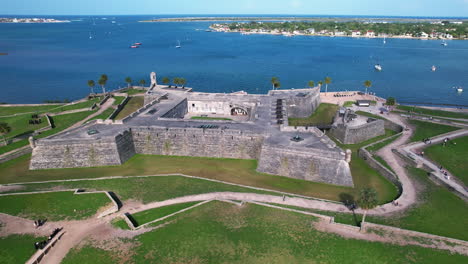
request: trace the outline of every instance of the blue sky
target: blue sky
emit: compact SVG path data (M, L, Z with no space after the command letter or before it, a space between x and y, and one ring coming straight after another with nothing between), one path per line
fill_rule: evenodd
M164 14L297 14L310 15L314 14L321 15L377 15L400 16L445 16L468 17L468 0L319 0L237 0L233 1L219 0L5 0L1 5L0 13L7 15L21 14L36 15L107 15L149 14L153 15Z

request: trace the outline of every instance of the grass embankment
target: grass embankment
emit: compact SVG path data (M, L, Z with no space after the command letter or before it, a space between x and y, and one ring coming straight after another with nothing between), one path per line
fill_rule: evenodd
M84 111L86 112L81 112L69 114L55 116L51 117L54 127L50 130L46 131L35 137L37 139L46 137L60 132L74 124L84 119L96 111ZM2 154L24 146L29 144L27 138L8 145L0 147L0 154Z
M357 102L353 101L346 101L345 103L344 101L343 107L351 107Z
M41 120L41 124L29 124L29 121L33 119L31 114L26 114L22 115L8 117L0 117L0 122L4 122L8 124L11 128L10 133L6 134L5 137L10 139L18 136L32 133L35 130L48 126L47 118L44 116L37 118ZM3 140L3 137L0 139Z
M95 98L74 104L68 105L66 105L50 110L50 112L55 113L56 113L73 110L81 109L85 108L89 108L93 106L94 104L98 104L103 98L99 97L95 97Z
M176 221L166 222L165 226L148 232L126 241L130 247L125 250L118 248L107 251L95 248L88 244L83 247L73 249L64 259L62 263L82 263L84 255L90 259L95 259L99 258L112 259L114 263L122 262L141 263L157 262L166 263L316 263L380 263L384 260L389 260L393 263L462 263L466 261L466 256L453 255L449 252L414 246L404 246L344 238L338 235L317 231L312 224L318 220L313 217L292 212L250 204L241 207L221 202L212 202L181 214L177 216Z
M132 113L136 111L140 108L143 107L144 101L144 97L131 97L128 102L127 102L123 108L117 115L114 119L117 120L123 119Z
M116 109L109 107L111 108L109 108L105 110L100 114L96 116L95 117L90 119L89 121L100 119L105 120L110 117L110 116L115 110Z
M30 155L27 155L0 165L0 183L55 180L89 178L120 175L120 176L151 175L173 173L180 173L229 182L310 196L320 198L340 201L340 194L345 193L356 196L360 188L371 186L379 192L379 199L381 203L394 199L397 193L394 186L372 169L369 173L369 168L362 159L355 157L356 165L352 166L355 188L345 187L313 182L290 178L259 173L256 171L257 165L257 160L247 160L189 157L179 157L144 155L136 155L124 164L120 166L89 168L55 169L32 171L28 170ZM184 193L187 187L183 185L167 189L171 191L180 190L180 194ZM142 185L127 184L125 188L131 190L142 187ZM115 187L105 189L117 191ZM149 193L158 193L152 189Z
M136 213L131 215L134 220L134 225L135 223L136 227L155 220L174 213L192 206L196 204L201 203L197 201L198 202L191 202L171 205L152 209Z
M122 96L115 96L114 99L114 101L113 105L116 106L121 104L126 97Z
M444 111L442 110L429 109L425 108L410 106L399 105L396 107L398 110L405 111L409 111L413 113L425 115L453 118L459 118L468 119L468 113Z
M84 219L96 214L97 210L111 202L107 196L103 193L89 194L81 194L77 195L73 194L73 191L69 191L65 192L57 192L33 194L12 195L6 196L0 196L0 212L11 215L18 216L30 219L46 219L53 221L79 219Z
M198 116L194 116L192 117L191 118L191 119L198 120L221 120L230 121L233 120L229 118L213 117L208 117Z
M2 264L10 264L25 263L35 252L34 243L48 239L45 237L37 237L30 235L11 235L6 237L0 237L0 259Z
M51 105L43 104L45 105L31 106L1 106L0 104L0 116L5 116L19 114L32 113L30 114L37 113L41 113L49 111L56 108L58 108L62 105Z
M322 103L319 106L311 116L306 118L289 118L288 121L290 126L309 126L316 125L331 124L335 115L339 108L339 106L334 104Z
M460 128L450 126L427 122L416 120L408 120L408 121L411 125L415 127L415 130L412 136L409 141L412 142L421 141L426 138L430 138L435 136L453 131L460 129Z
M425 149L425 152L428 158L434 161L442 166L459 178L466 185L468 185L468 137L463 137L450 140L444 147L442 144L433 145Z
M129 89L124 92L126 93L130 96L139 94L143 94L148 90L141 89L137 89L131 88L133 89Z

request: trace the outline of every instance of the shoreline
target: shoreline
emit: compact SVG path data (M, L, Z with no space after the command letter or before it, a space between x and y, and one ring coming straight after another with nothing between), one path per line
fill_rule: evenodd
M231 31L227 31L217 30L214 28L210 27L211 32L222 33L238 33L242 35L272 35L288 37L300 36L317 37L324 37L337 38L344 37L342 38L371 39L402 39L425 40L434 40L443 41L450 40L448 41L455 40L468 40L468 38L461 39L461 38L444 39L436 38L426 38L407 36L380 36L368 37L364 35L362 36L339 35L338 36L334 35L326 35L310 34L294 33L286 34L282 33L260 32L251 32Z

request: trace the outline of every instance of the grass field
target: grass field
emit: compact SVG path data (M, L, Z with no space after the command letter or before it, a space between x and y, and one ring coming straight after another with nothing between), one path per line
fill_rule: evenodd
M64 192L57 192L34 194L0 196L0 212L33 220L40 219L47 219L51 221L68 220L74 220L85 219L95 214L99 208L103 207L111 202L107 196L103 193L89 194L82 194L76 195L71 191Z
M413 135L412 136L409 141L412 142L421 141L425 138L430 138L435 136L453 131L457 130L460 128L450 126L437 124L428 122L425 122L417 120L408 120L408 121L411 125L415 127L415 130Z
M451 111L436 110L417 107L411 106L398 105L397 108L399 110L406 111L410 111L415 113L433 116L447 117L452 118L461 118L468 119L468 113L450 112Z
M377 143L373 145L366 148L367 150L371 152L375 152L386 146L396 140L400 136L396 136L391 138L390 138L383 141L379 143Z
M0 122L4 122L8 124L11 128L11 132L5 135L6 138L12 138L20 135L32 133L35 130L48 126L48 124L47 120L45 116L40 117L41 123L39 124L29 124L29 120L31 120L32 119L31 114L24 114L26 115L22 115L10 117L6 117L0 118ZM3 138L0 139L3 140Z
M187 202L189 203L184 203L171 205L152 209L136 213L137 214L132 214L133 219L135 220L134 224L136 224L136 227L147 223L176 212L192 206L200 202Z
M115 110L116 109L109 107L111 108L109 108L105 110L100 114L96 116L95 117L90 119L89 121L100 119L104 120L110 117L110 116Z
M1 106L0 104L0 116L5 116L17 114L28 113L35 113L33 112L41 113L46 112L52 109L60 107L60 105L51 105L43 104L45 105L35 106Z
M191 119L200 120L229 120L229 121L233 119L228 118L212 117L195 116L192 117L191 118Z
M90 168L56 169L32 171L28 170L30 156L27 155L0 165L0 183L55 180L87 178L93 178L118 175L123 176L164 174L171 173L180 173L235 183L310 196L314 197L339 201L342 193L356 195L361 187L373 186L379 193L379 199L381 203L394 199L397 194L396 187L365 164L364 160L355 157L356 162L352 163L353 177L355 188L345 187L264 174L256 172L257 160L246 160L188 157L155 156L149 155L136 155L124 164L120 166ZM168 189L172 192L177 189L183 194L185 186ZM141 185L126 185L125 189L141 188ZM107 190L118 191L113 186Z
M346 239L334 234L326 233L315 230L313 224L317 218L296 213L250 204L241 207L221 202L212 202L181 214L177 216L175 221L169 222L163 227L154 230L125 241L130 247L123 251L118 248L108 252L88 244L81 248L74 248L65 258L63 263L85 263L84 255L89 259L95 259L99 258L110 259L115 263L123 262L130 263L293 263L435 263L463 263L467 261L467 256L453 255L448 252L414 246L401 246L360 240Z
M113 104L113 105L117 106L117 105L121 104L126 97L122 96L115 96L114 98L115 100Z
M134 88L127 90L124 92L127 93L129 96L139 94L143 94L147 91L146 90L140 89L132 89Z
M51 117L54 127L50 130L46 131L35 137L36 138L43 138L57 133L84 119L96 111L84 111L86 112L81 112L69 114L55 116ZM2 154L24 146L29 144L27 139L26 139L4 146L0 147L0 154Z
M131 97L128 102L127 102L123 108L117 115L114 119L118 120L122 119L126 117L140 108L143 107L144 101L144 97L140 97L142 96L138 97Z
M73 110L87 108L89 108L96 103L96 104L100 102L103 99L100 97L96 97L89 100L71 105L65 105L61 107L56 108L51 110L50 112L55 113L56 113Z
M353 101L346 101L345 103L344 101L343 107L351 107L357 102Z
M289 125L292 126L307 126L319 124L331 124L335 115L339 108L339 106L334 104L322 103L321 103L314 113L309 117L305 118L289 118Z
M425 149L427 157L439 164L445 168L459 178L466 185L468 185L468 137L463 137L461 138L452 139L445 147L441 144L433 145Z
M362 111L356 111L356 114L369 117L377 119L381 119L385 120L385 118L381 116L373 114L368 112Z
M45 237L35 237L31 235L12 235L5 237L0 237L0 262L3 264L10 264L25 263L35 252L34 243L48 239Z

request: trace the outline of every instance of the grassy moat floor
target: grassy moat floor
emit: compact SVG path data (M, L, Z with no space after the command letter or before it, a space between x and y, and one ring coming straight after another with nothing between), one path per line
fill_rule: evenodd
M322 125L326 124L327 125L332 123L334 118L335 114L339 108L339 106L334 104L325 103L321 103L314 113L310 116L306 118L288 118L289 126L305 126Z

